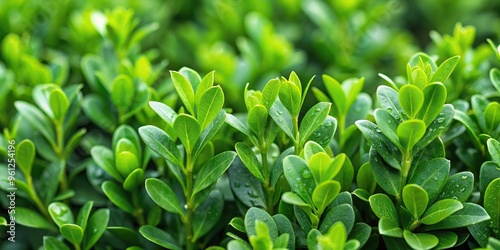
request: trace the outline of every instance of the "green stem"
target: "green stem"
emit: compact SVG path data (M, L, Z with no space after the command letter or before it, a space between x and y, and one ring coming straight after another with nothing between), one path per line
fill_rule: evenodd
M30 190L31 195L30 195L33 201L37 207L40 212L47 218L50 220L48 221L52 221L52 219L48 212L47 208L43 203L38 195L34 186L33 181L31 175L30 175L26 177L26 180Z
M140 204L139 201L138 192L136 191L132 191L132 201L134 205L134 215L137 220L137 221L139 224L141 226L145 224L145 221L142 207L138 204Z
M346 141L344 137L345 125L345 116L341 115L340 115L338 119L337 134L338 134L339 142L339 150L343 150L345 142Z
M267 152L268 148L261 144L260 147L261 154L262 158L262 161L263 173L265 181L264 186L266 190L267 206L267 212L271 215L275 214L274 213L274 203L273 199L274 195L274 188L271 186L270 181L270 176L268 163L268 159Z
M294 144L295 150L294 148L295 155L299 155L302 149L301 150L300 143L300 136L298 124L298 116L294 116L292 119L293 124L294 128L294 132L295 136L294 140Z
M406 186L407 179L408 177L412 162L413 159L410 152L404 152L402 158L401 178L401 184L400 188L399 193L396 198L397 198L399 204L402 204L401 196L403 188Z
M58 120L55 120L54 123L56 131L56 144L54 150L57 156L62 162L63 169L60 181L61 191L62 192L66 191L68 189L67 176L67 175L65 171L66 162L64 150L64 136L63 125L62 121Z
M185 227L185 233L186 249L191 250L195 249L195 245L193 241L193 231L192 224L193 220L194 204L194 200L192 196L193 188L193 171L194 163L191 158L192 156L191 152L186 152L187 156L186 165L186 191L185 196L186 204L185 209L186 207L186 215L184 223Z
M412 231L419 226L420 226L421 222L417 219L414 219L416 220L412 223L408 229L411 231Z

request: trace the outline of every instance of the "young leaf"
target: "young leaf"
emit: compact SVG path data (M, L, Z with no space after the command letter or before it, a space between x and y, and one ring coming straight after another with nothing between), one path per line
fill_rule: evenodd
M345 226L340 222L337 222L331 226L326 234L317 237L317 240L320 246L321 246L320 249L344 249L344 247L346 243L347 238L347 234Z
M244 125L237 117L231 114L226 114L225 122L231 126L232 127L249 137L251 137L252 136L249 128Z
M181 159L180 153L174 141L162 130L154 126L148 125L139 128L139 133L141 137L145 144L149 146L152 150L167 160L178 166L181 165L180 159Z
M217 116L201 133L198 140L195 145L193 152L194 152L194 157L197 158L204 148L216 134L222 126L223 125L227 115L225 111L221 110Z
M430 249L434 247L439 244L439 239L435 236L433 234L421 233L412 233L412 232L408 230L404 230L403 235L406 242L406 243L414 249Z
M265 106L267 110L269 110L278 96L281 84L281 82L278 78L274 78L267 82L262 91L262 104Z
M118 75L113 81L111 85L111 89L110 93L111 99L116 108L121 112L124 113L127 111L132 104L134 97L135 92L133 80L129 76L125 75Z
M333 172L328 170L333 169L329 166L332 162L332 161L331 157L327 154L323 152L320 152L315 154L310 157L309 158L308 164L312 174L316 182L316 183L320 183L325 175L326 172ZM334 175L330 175L325 178L326 181L327 180L331 180L334 176ZM340 166L335 173L335 174L339 171L342 164L340 164Z
M386 86L379 86L376 93L377 95L377 99L381 107L391 114L398 122L406 119L406 118L403 114L403 110L399 102L399 97L398 92L391 88Z
M439 82L444 83L449 77L460 60L460 56L456 56L449 58L442 63L437 69L434 73L430 81L431 82Z
M399 101L401 106L406 113L409 117L410 118L414 118L422 107L424 102L424 93L417 87L413 85L407 84L400 88L399 95Z
M447 97L447 93L446 89L444 85L440 83L432 83L428 85L423 89L424 95L424 103L417 116L417 118L422 119L426 125L432 124L430 123L437 117L441 110L445 102Z
M192 114L194 115L195 114L194 109L195 99L193 87L192 87L190 82L180 73L175 71L170 71L171 77L173 81L174 87L179 97L188 111Z
M323 75L322 77L325 86L329 95L333 102L332 112L333 116L338 117L345 114L346 110L347 98L341 84L338 81L331 77L327 75Z
M496 90L500 92L500 70L497 68L492 68L490 71L490 79L492 83ZM497 55L498 57L498 54Z
M201 128L200 124L196 119L189 115L185 114L178 115L174 122L173 127L178 137L181 141L187 152L191 153L201 133Z
M35 151L35 146L33 142L31 140L25 139L18 144L16 151L16 161L17 165L22 172L25 177L31 176L31 172L36 152Z
M126 177L126 178L123 183L123 188L128 191L136 190L143 182L144 180L144 171L142 168L138 168L134 170Z
M273 216L272 217L276 224L278 229L278 233L281 235L287 235L289 236L287 244L285 246L281 246L284 248L293 249L295 249L295 234L294 229L290 221L285 215L281 214L277 214Z
M413 149L413 153L416 153L426 147L435 139L444 132L445 128L451 123L454 117L455 109L454 111L453 105L449 104L445 104L440 113L437 119L434 120L431 124L427 126L427 129L423 137L416 144Z
M500 124L500 104L497 102L493 102L489 103L484 112L484 118L486 123L486 127L489 134L493 134L497 131Z
M299 157L294 155L290 155L285 158L283 162L284 174L287 180L291 187L292 191L298 194L305 202L309 204L313 204L311 196L316 184L314 179L312 173L306 163L303 159Z
M261 167L259 162L257 158L251 148L245 144L241 142L237 142L235 147L238 154L238 155L247 168L252 174L254 176L258 179L263 183L265 182L264 178L261 172Z
M55 89L50 92L49 103L55 120L59 120L60 122L64 117L69 107L69 102L66 95L64 93L61 89Z
M60 227L65 224L72 224L74 223L74 219L73 214L70 208L66 204L59 202L52 202L48 207L49 214L50 214L54 222Z
M217 181L220 176L227 170L235 158L236 156L236 152L226 151L215 156L202 166L197 176L195 183L194 182L193 195L194 195L212 184Z
M297 117L300 111L301 95L300 89L293 83L289 81L284 81L281 85L279 92L279 96L280 100L283 105L290 113L292 117Z
M376 109L374 112L374 116L378 127L385 136L394 144L399 148L401 148L401 147L398 136L396 134L399 123L387 110L381 109Z
M117 119L111 111L109 107L108 101L101 97L95 94L88 94L85 98L82 104L83 111L88 118L98 126L109 132L113 132L117 125Z
M119 172L115 169L113 152L109 149L103 146L99 145L92 147L91 151L91 155L94 161L108 174L115 179L120 182L123 182L123 178Z
M340 191L340 184L338 181L330 180L318 184L314 190L312 194L312 199L313 203L317 209L321 212L331 203L338 194Z
M262 105L258 104L252 107L248 114L248 123L250 128L258 137L262 136L266 128L268 115L269 115L267 109Z
M394 221L390 218L385 216L379 219L378 225L379 233L382 235L399 238L403 238L403 229L401 229L398 223Z
M420 220L422 224L429 225L435 224L443 220L455 212L463 208L463 206L461 202L457 200L453 199L444 199L436 202L430 207L425 212L422 216L421 220Z
M319 228L322 233L326 233L334 224L340 221L344 225L347 232L350 232L354 225L355 219L355 213L353 207L349 204L341 204L331 208L328 212L324 217Z
M134 214L134 209L128 198L128 194L118 185L115 183L111 181L104 181L101 187L103 191L106 195L110 201L122 210L130 214Z
M121 175L126 178L131 172L140 167L140 163L138 158L132 153L128 151L124 151L122 152L118 152L118 153L115 158L116 164L115 163L116 168Z
M199 108L200 108L200 104L202 99L202 95L206 93L205 92L213 86L214 82L215 71L211 71L202 79L196 88L195 99L196 99L195 106ZM191 79L190 82L192 82Z
M426 130L426 126L424 122L420 120L407 120L400 124L397 129L397 135L402 146L405 152L411 152L413 147L424 135Z
M152 178L148 178L145 183L145 187L148 194L155 203L159 206L165 210L179 215L183 217L184 216L184 212L181 206L177 197L172 189L166 184L162 181L158 179Z
M74 245L80 245L83 239L83 230L80 226L73 224L65 224L60 227L60 231L62 236Z
M425 211L427 207L429 200L427 193L423 188L415 184L407 184L403 189L403 201L408 211L412 214L414 218L419 218Z
M140 227L139 231L141 234L143 236L150 241L158 245L168 249L178 250L182 250L182 249L171 235L153 226L149 225L145 225Z
M200 123L202 130L206 128L214 119L219 113L223 106L224 102L224 94L222 89L219 85L208 89L202 94L199 104L197 107L197 118Z
M330 109L331 104L324 102L320 102L309 109L302 121L299 128L299 132L301 137L301 144L304 144L309 137L314 131L320 127L327 117Z
M91 211L94 202L93 201L89 201L85 203L78 214L76 220L76 224L78 225L85 231L87 224Z

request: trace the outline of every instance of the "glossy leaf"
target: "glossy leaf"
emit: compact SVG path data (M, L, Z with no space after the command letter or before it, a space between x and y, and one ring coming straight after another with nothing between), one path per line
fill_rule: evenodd
M336 170L333 166L331 157L325 153L321 152L315 154L311 156L308 162L309 167L317 184L326 180L330 180L339 172L342 165L343 161L339 164L336 165ZM345 160L345 157L339 157L339 160Z
M317 143L323 147L327 147L330 143L336 131L337 127L337 120L333 117L331 116L327 116L325 120L323 122L309 137L306 141L313 141Z
M263 183L265 182L263 175L262 175L260 163L257 158L255 154L250 147L245 144L241 142L237 142L235 148L237 153L241 160L252 174L254 176L258 179Z
M114 131L117 125L117 119L114 114L110 111L108 102L101 97L97 95L93 94L88 94L85 98L82 104L82 107L85 114L93 123L107 131L110 132Z
M319 211L323 211L326 207L327 205L331 203L338 194L340 191L340 183L336 181L330 180L328 181L322 182L317 185L312 194L312 199L313 203L315 206Z
M490 79L491 81L496 90L500 92L500 70L497 68L492 68L490 71L490 75L489 73Z
M202 166L195 181L193 191L193 195L197 193L206 188L218 180L218 179L229 167L235 158L237 153L229 151L226 151L215 156Z
M85 250L91 249L103 234L108 224L110 213L108 209L100 209L92 214L88 222L88 225L85 231L83 244Z
M289 81L284 81L281 85L279 92L279 96L280 100L283 105L290 113L292 117L294 117L298 116L301 106L301 92L299 88L293 83Z
M400 145L399 139L397 135L397 130L399 123L387 110L381 109L376 109L374 112L374 116L378 127L385 136L394 144L399 148L401 148L401 143Z
M492 102L490 103L489 103L484 112L485 121L487 130L490 134L494 134L498 129L500 125L500 104L497 102Z
M423 188L427 192L429 201L431 203L438 197L446 182L450 169L450 161L444 158L435 158L429 161L423 162L423 164L419 165L411 177L408 183L412 184L416 184Z
M302 139L300 144L304 144L309 137L317 129L321 126L327 117L330 109L331 104L324 102L320 102L309 109L302 121L299 127L299 132Z
M292 191L298 194L305 202L309 204L313 204L311 196L316 185L313 175L305 161L301 158L294 155L290 155L285 158L283 162L284 174L287 180L291 187Z
M44 136L46 140L54 144L55 144L55 134L54 129L51 123L47 117L41 111L31 104L21 101L16 101L14 104L20 115L34 128Z
M484 208L488 213L491 218L491 227L495 228L499 228L500 226L500 202L499 198L500 194L500 179L494 179L488 186L484 194Z
M456 199L462 202L466 202L469 197L472 194L474 182L474 175L470 172L459 172L449 177L444 186L441 193L437 199L439 200L447 198L451 198Z
M82 207L76 218L76 224L78 225L84 230L86 229L88 221L94 201L87 201Z
M446 89L444 85L440 83L432 83L428 85L423 89L424 95L424 103L422 107L417 116L418 118L422 119L426 125L432 124L431 123L439 114L445 102L447 97L447 93Z
M262 104L267 108L265 109L269 110L278 96L281 84L280 80L276 78L267 82L262 91Z
M149 106L166 122L172 126L177 116L177 113L171 108L167 105L163 103L159 102L151 101L150 103L149 101Z
M60 227L60 229L61 235L70 242L75 245L80 245L83 239L83 230L80 226L73 224L65 224Z
M201 79L200 83L197 85L195 93L195 100L196 98L195 105L196 107L200 108L200 107L202 100L202 95L204 95L206 91L212 87L214 83L215 77L215 71L211 71ZM190 82L194 82L192 81L190 80Z
M389 140L375 124L369 121L365 120L356 121L356 125L363 134L367 140L383 159L390 166L395 169L400 170L401 168L400 161L401 157L401 153L397 147L391 142ZM407 140L409 135L404 135Z
M400 228L399 224L388 217L381 217L378 223L378 229L380 234L383 235L392 237L401 238L403 237L403 229Z
M439 243L438 244L435 248L440 249L446 249L455 246L458 240L458 235L455 233L448 231L436 231L438 232L433 232L433 236L434 235L439 239Z
M114 166L114 159L113 152L109 149L103 146L99 145L92 147L91 151L91 155L93 159L105 172L118 181L122 182L123 178L120 173Z
M332 226L341 221L347 232L350 232L354 225L355 219L355 213L353 207L349 204L341 204L336 206L329 210L322 220L319 230L323 233L327 233Z
M408 211L412 214L414 218L419 218L425 211L427 207L429 200L427 193L423 188L415 184L407 184L403 189L403 201Z
M422 138L425 133L426 127L425 123L420 120L408 120L403 122L398 126L397 130L397 134L402 147L406 152L410 152L414 145Z
M438 245L439 241L439 239L435 236L431 234L423 233L412 233L411 231L405 230L404 229L403 235L406 242L406 243L414 249L431 249L437 245Z
M292 117L291 115L279 99L277 99L273 105L272 105L269 113L278 126L291 138L295 138L294 130L294 126L292 121Z
M66 204L59 202L53 202L55 203L51 203L48 207L49 214L50 214L54 222L60 227L65 224L73 224L74 222L74 217L72 212L70 208Z
M395 196L399 195L401 186L401 181L400 174L399 170L397 170L388 166L377 152L376 150L370 149L369 158L370 156L370 163L372 166L372 170L375 178L380 187L389 194Z
M258 136L262 136L266 128L268 115L269 115L267 109L263 105L257 104L249 111L248 116L248 123L251 130Z
M209 232L219 221L221 217L224 204L224 200L222 194L217 190L213 190L209 195L207 199L197 208L193 214L193 236L194 240L198 239Z
M399 101L401 106L406 113L410 118L414 118L422 107L424 103L424 93L417 87L416 86L407 84L400 88L399 93Z
M133 214L134 210L133 206L130 202L126 193L120 186L115 183L111 181L106 181L102 183L102 189L103 191L111 202L124 211L128 213Z
M133 170L126 178L123 183L123 188L128 191L136 190L139 186L143 184L144 178L144 170L140 168Z
M179 215L184 217L184 212L177 197L174 192L169 186L159 179L150 178L145 181L145 187L148 194L155 203L159 206L165 210Z
M43 248L46 250L70 250L70 248L62 242L57 239L57 238L50 236L44 236L43 239Z
M418 141L414 147L413 154L421 150L427 146L440 135L445 132L445 128L451 123L454 117L455 110L451 104L445 104L438 116L432 123L427 126L427 129L421 140Z
M278 236L278 229L276 224L273 219L268 213L261 209L255 207L251 207L247 212L244 219L245 221L245 229L249 237L253 236L257 236L259 233L256 228L256 221L260 221L266 225L269 230L269 235L272 241L276 240Z
M189 115L185 114L178 115L174 122L173 127L178 137L181 141L187 152L191 152L195 145L201 133L201 128L200 124L196 119Z
M135 91L133 82L128 75L118 75L113 81L111 85L111 89L110 93L111 99L113 103L120 112L126 112L132 104L134 97Z
M377 185L375 178L373 173L371 164L369 163L370 162L363 164L358 171L358 173L356 177L356 182L359 188L366 191L370 194L373 194Z
M395 222L399 222L399 218L395 205L387 195L380 193L370 196L369 200L370 206L377 217L380 218L386 217Z
M198 141L197 141L193 150L194 154L194 157L197 158L200 153L201 153L203 149L212 139L217 133L223 125L227 115L225 111L221 110L214 120L202 131L199 137Z
M182 250L182 249L178 244L174 238L169 234L163 231L162 230L150 225L140 226L139 232L142 233L140 234L150 241L158 245L168 249L178 250Z
M342 87L342 86L338 81L331 77L327 75L323 75L322 78L327 91L333 103L332 110L334 116L337 117L344 114L347 110L346 106L347 104L347 98Z
M494 139L490 138L489 140L488 138L487 144L488 152L489 152L491 156L493 161L500 165L500 142Z
M55 228L51 222L50 222L44 217L37 212L33 210L23 207L16 207L16 212L15 216L16 222L17 223L24 226L33 228L44 229L55 230Z
M180 160L181 158L180 153L174 141L162 130L154 126L148 125L139 128L139 133L142 139L146 145L150 147L153 151L157 153L164 158L169 161L176 165L180 165Z
M463 208L460 210L447 217L443 220L435 224L427 226L423 229L428 230L433 230L450 229L469 226L480 222L485 221L490 219L490 217L486 211L480 206L476 204L470 203L463 203Z
M290 221L287 217L282 214L277 214L273 216L272 216L277 226L280 237L283 235L287 234L288 236L288 241L286 245L281 247L291 249L295 249L295 234L294 229Z
M31 176L31 173L36 152L35 151L35 147L34 143L30 140L26 140L28 139L22 141L17 145L16 152L15 160L18 167L22 172L25 177Z
M453 71L460 60L460 56L454 56L446 60L441 64L439 66L434 73L431 78L430 82L439 82L444 83L449 77Z
M377 94L377 99L381 107L391 114L398 122L401 121L405 120L406 118L403 114L403 110L401 106L400 107L398 92L391 88L386 86L379 86L377 89L376 96Z
M424 224L429 225L435 224L441 221L449 216L455 212L463 208L463 206L461 202L457 200L453 199L444 199L438 201L428 208L422 216L420 221Z
M223 106L224 102L224 94L222 89L220 86L216 86L210 88L204 92L200 99L199 106L197 106L197 118L200 123L202 130L208 126L215 118L219 113Z
M193 87L192 87L190 82L180 73L175 71L170 71L171 77L172 78L174 87L179 97L188 111L192 114L195 114L194 109L195 99Z

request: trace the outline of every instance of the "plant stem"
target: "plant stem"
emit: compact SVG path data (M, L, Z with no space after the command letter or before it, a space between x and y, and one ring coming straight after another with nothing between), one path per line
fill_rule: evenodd
M38 195L34 186L33 181L31 175L27 176L26 175L26 180L30 190L31 190L30 195L33 201L38 208L38 209L45 217L49 219L49 221L52 221L52 219L48 212L47 208L43 203Z
M294 128L294 132L295 136L294 141L294 147L295 147L294 151L295 155L299 155L302 149L301 150L300 143L300 136L298 124L298 117L296 116L295 115L292 119L293 124Z
M191 158L192 156L191 152L186 152L187 156L186 165L186 191L185 195L186 205L185 207L186 211L186 215L184 223L185 227L185 237L186 249L193 250L195 247L193 240L193 234L192 221L194 206L194 202L192 198L193 186L193 171L194 163Z
M396 197L399 204L401 205L402 203L401 196L403 189L406 185L407 180L413 159L410 152L404 152L402 158L401 178L401 184L398 196Z
M266 191L267 205L267 212L271 215L275 214L274 213L274 206L273 201L274 193L275 189L271 186L270 181L270 176L268 163L268 159L267 152L268 148L262 144L261 143L260 148L262 160L263 173L265 181L264 186Z
M140 207L138 197L138 193L137 191L133 191L132 194L132 199L134 206L134 215L138 222L141 226L145 224L144 214L143 213L143 209Z
M68 189L67 176L65 171L66 161L64 151L64 136L63 125L62 121L58 120L55 120L54 123L56 131L56 146L54 150L56 154L61 161L63 166L62 173L60 181L61 191L62 192L66 191Z

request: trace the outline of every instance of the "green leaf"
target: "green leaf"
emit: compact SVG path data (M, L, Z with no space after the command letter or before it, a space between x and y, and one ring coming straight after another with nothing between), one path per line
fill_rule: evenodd
M377 95L377 100L382 108L386 110L399 122L400 122L406 119L406 118L403 114L403 110L399 102L399 97L398 92L391 88L386 86L379 86L376 93Z
M278 98L272 106L269 113L278 126L283 130L283 132L291 138L295 138L294 130L294 126L292 121L292 117L285 107Z
M427 75L425 71L419 68L414 68L412 71L412 79L410 79L412 82L412 84L420 89L422 89L427 85L428 81ZM402 89L401 87L400 91Z
M317 184L325 180L330 180L339 172L342 165L343 161L341 162L337 168L331 167L332 160L330 156L322 151L311 156L308 162L309 167ZM345 157L341 159L343 157L339 157L339 161L340 160L345 160ZM336 172L333 174L329 174L334 171ZM328 173L327 177L325 175Z
M219 85L214 87L211 87L204 92L201 97L199 104L197 107L197 118L200 123L202 130L206 128L215 118L219 113L223 106L224 102L224 94L222 89Z
M166 122L170 125L174 125L173 124L177 116L177 113L171 108L165 104L160 102L151 101L150 103L149 101L149 106Z
M213 190L209 195L207 199L197 208L193 214L193 241L195 241L210 231L219 221L221 217L223 209L224 204L224 200L222 194L217 190Z
M497 68L492 68L490 71L490 79L492 83L496 90L500 92L500 70Z
M43 178L39 180L38 193L45 204L49 204L55 196L59 187L59 180L62 178L65 165L64 161L59 161L59 160L50 163L43 172L41 176L49 176L52 178Z
M311 205L304 202L302 198L296 194L292 192L284 192L282 196L281 200L289 204L295 205L301 207L311 207Z
M201 132L201 127L197 120L191 116L186 114L180 114L174 122L173 127L178 137L181 141L187 152L191 152L200 136Z
M180 153L174 141L162 130L154 126L148 125L147 126L143 126L139 128L139 133L144 143L148 146L155 152L167 160L178 166L181 165L181 159Z
M333 225L341 221L347 232L350 232L354 225L355 219L355 213L353 207L349 204L341 204L336 206L335 206L327 212L323 219L319 228L321 232L326 234Z
M300 102L301 104L301 93L299 88L293 83L289 81L284 81L281 85L279 92L279 96L280 100L283 105L290 113L292 117L297 117L299 114L301 107Z
M70 250L70 248L62 242L57 239L57 238L50 236L44 236L43 239L43 246L44 250Z
M123 183L123 187L126 191L130 191L129 192L137 189L143 183L144 179L144 170L140 168L136 168L138 169L133 170L126 178Z
M422 216L421 220L420 220L422 224L429 225L435 224L441 221L449 216L455 212L463 208L463 206L461 202L457 200L453 199L444 199L438 201L428 208Z
M442 63L436 70L432 76L430 82L439 82L444 83L449 77L453 71L460 60L460 56L456 56L449 58Z
M397 134L402 147L407 152L411 152L413 147L424 135L426 130L426 126L424 122L420 120L408 120L403 122L398 126L397 130Z
M344 115L347 110L347 98L341 84L338 81L331 77L327 75L323 75L322 78L326 89L329 95L333 102L332 109L332 115L335 117L339 117L342 115Z
M261 167L259 162L255 154L250 147L245 144L241 142L237 142L235 148L237 153L241 160L245 165L250 172L254 176L258 179L263 183L265 182L264 178L261 171Z
M403 235L406 242L406 243L414 249L431 249L436 246L437 246L439 242L438 238L434 235L425 233L412 233L412 232L408 230L404 230Z
M482 144L480 141L479 137L480 131L477 125L466 113L459 110L456 110L454 115L453 118L463 124L467 130L474 144L477 148L480 148Z
M192 114L195 114L194 110L195 98L193 88L191 84L181 73L174 71L170 71L171 77L173 81L174 87L179 97L188 111Z
M85 98L82 104L82 107L85 114L93 123L105 130L109 132L113 132L117 125L117 120L115 116L109 108L108 102L101 97L97 95L93 94L88 94Z
M87 201L82 207L79 212L76 219L76 223L84 230L86 229L88 221L94 201Z
M67 142L64 150L66 159L67 158L70 158L69 157L75 150L78 147L81 140L86 133L87 131L84 127L73 134Z
M311 196L316 184L311 171L308 166L306 162L301 158L294 155L290 155L285 158L283 162L284 174L287 180L290 185L292 191L298 194L305 202L309 204L313 204Z
M424 230L428 231L433 230L451 229L469 226L480 222L485 221L490 219L490 217L483 207L476 204L470 203L463 203L463 208L454 213L443 220L435 224L424 227Z
M377 217L380 218L386 217L390 219L395 222L399 222L399 217L396 208L391 200L387 195L380 193L379 194L375 194L371 196L370 196L369 200L370 206Z
M423 162L423 164L419 165L411 177L408 183L412 184L416 184L423 188L427 192L429 201L431 204L438 197L442 190L447 180L450 169L450 161L444 158L435 158L429 161Z
M400 228L399 224L391 219L391 218L384 216L385 217L381 217L378 223L378 229L380 234L382 235L399 238L403 238L403 229Z
M448 178L443 188L441 193L437 199L439 200L447 198L451 198L456 199L462 202L466 201L472 193L474 184L474 175L470 172L466 171L464 172L460 172L455 174Z
M74 245L80 245L83 239L83 230L80 226L73 224L65 224L60 227L60 231L62 236Z
M413 85L407 84L400 88L399 95L399 101L401 106L408 116L410 118L414 118L422 107L424 102L424 93L417 87Z
M451 104L445 104L441 111L439 115L432 123L427 126L427 129L423 137L417 143L414 147L413 153L416 153L425 148L434 140L440 135L445 132L445 128L451 123L454 117L455 110Z
M121 74L117 76L113 81L111 85L111 90L110 92L111 100L119 112L123 114L128 111L131 106L134 99L135 91L134 84L132 80L129 76Z
M438 249L445 249L450 248L456 245L458 238L457 234L454 233L449 231L440 231L436 232L433 232L433 236L434 235L439 239L439 243L438 244L435 248Z
M486 128L488 129L488 133L493 135L498 129L500 125L500 104L497 102L492 102L490 103L489 103L484 112L484 117L486 124Z
M309 137L306 141L313 141L317 143L323 147L327 147L330 143L336 131L337 127L337 121L334 117L330 116L327 116L325 120L323 122Z
M37 212L33 210L23 207L16 207L16 213L15 215L16 223L28 227L42 229L55 230L55 227L44 217Z
M267 109L263 105L257 104L249 111L248 116L248 123L251 130L259 137L261 137L266 129L268 114L269 116Z
M399 139L397 135L397 128L399 124L399 123L387 110L383 109L376 109L374 112L374 116L378 127L385 136L394 144L399 148L401 149L401 145L399 141Z
M152 178L148 178L145 182L145 187L148 194L155 203L159 206L165 210L179 215L182 217L184 216L184 212L181 206L177 197L172 189L166 184L162 181L158 179Z
M400 160L402 156L400 151L382 132L375 124L369 121L365 120L356 121L356 125L363 134L367 140L376 151L383 159L390 166L395 169L399 170L401 169Z
M74 222L74 217L72 212L70 208L66 204L59 202L52 202L48 207L48 211L55 223L60 227L65 224L73 224Z
M245 229L244 222L243 218L239 217L234 217L229 223L233 228L243 233L246 233Z
M249 237L259 235L258 229L256 227L257 221L260 221L266 225L269 231L269 235L272 241L276 240L278 236L278 229L276 224L273 219L268 213L261 209L255 207L251 207L247 212L245 216L245 229Z
M115 179L120 182L123 182L123 178L119 172L115 169L113 153L111 150L103 146L99 145L95 146L93 146L91 150L91 155L94 161L108 174Z
M32 175L31 174L32 168L36 152L35 151L35 146L33 142L31 140L25 139L18 144L16 150L16 155L15 159L18 167L22 172L25 178Z
M408 210L415 218L419 218L425 211L427 207L429 201L427 193L423 188L415 184L407 184L403 189L403 201L405 205Z
M488 138L487 144L488 152L489 152L491 156L493 161L500 165L500 142L492 138L490 138L489 140Z
M116 162L116 168L120 173L123 177L127 177L131 172L140 167L139 159L132 153L128 151L124 151L118 153L115 158Z
M103 191L106 195L110 201L122 210L130 214L134 214L134 208L132 204L130 202L129 195L117 184L111 181L104 181L101 187Z
M487 131L489 129L486 123L484 112L490 102L485 96L480 95L476 94L471 97L471 104L473 112L480 129L483 131Z
M153 226L147 225L139 227L141 228L139 230L140 234L150 241L158 245L168 249L178 250L182 250L182 249L171 235Z
M439 114L445 102L447 97L447 93L446 89L444 85L440 83L432 83L428 85L423 89L424 95L424 103L417 116L417 118L422 119L426 125L432 124L431 123Z
M231 166L228 170L228 174L230 185L235 197L245 205L245 206L250 207L256 206L261 207L266 207L266 203L263 192L262 183L256 178L251 174L241 161L238 156L234 161Z
M247 127L235 116L231 114L226 114L225 122L231 126L232 127L249 137L251 137L252 136L250 131L248 127Z
M49 101L52 112L54 116L54 119L57 120L61 121L64 117L69 107L69 102L66 96L62 90L60 89L55 89L50 92L50 94Z
M331 103L320 102L309 109L302 121L299 128L299 133L301 137L301 144L304 144L309 137L321 126L327 117L330 110Z
M194 195L204 189L216 182L221 175L227 170L235 158L237 153L230 151L226 151L215 156L202 166L197 176L195 183L194 182L193 195Z
M369 153L370 163L372 165L372 169L375 179L381 188L389 194L394 196L398 196L401 190L400 191L401 184L401 180L400 171L396 169L389 167L375 149L371 148Z
M281 81L277 78L268 81L264 87L262 91L262 104L269 110L275 101L278 96L281 84Z
M55 145L55 134L53 126L49 120L41 111L31 104L21 101L16 101L14 104L16 108L19 113L30 125L44 136L47 141L51 143L51 145Z
M373 173L371 164L368 162L364 164L359 168L358 173L356 177L356 182L359 188L366 191L370 194L373 194L377 185L375 178Z
M498 178L500 178L500 170L499 165L491 161L490 161L483 163L480 169L479 178L479 190L483 195L488 185L494 180Z
M340 191L340 184L338 181L330 180L328 181L322 182L317 185L312 194L312 199L313 203L317 209L321 212L331 203L338 194Z
M295 249L295 234L294 229L290 221L285 215L281 214L277 214L273 216L272 217L276 224L278 229L278 233L281 235L285 235L285 234L289 236L286 246L281 246L284 248L291 249Z
M200 108L200 104L202 99L202 95L209 89L213 86L214 82L215 71L211 71L201 80L199 84L196 88L195 95L196 101L195 106L199 108Z
M499 198L500 194L500 179L494 179L488 186L484 194L484 208L488 213L491 218L491 227L495 228L499 228L500 226L500 202Z

